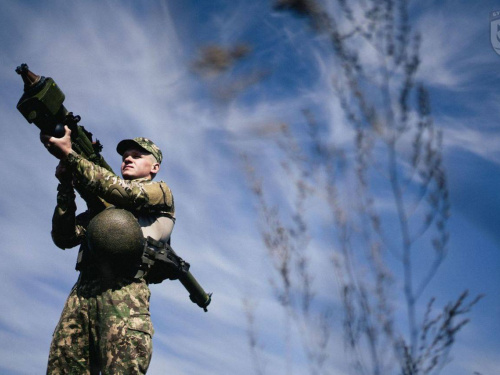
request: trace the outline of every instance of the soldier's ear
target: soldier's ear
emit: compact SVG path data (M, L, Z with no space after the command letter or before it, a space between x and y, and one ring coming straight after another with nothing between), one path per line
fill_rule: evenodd
M158 163L153 163L152 167L151 168L151 173L156 174L157 174L160 168L160 164Z

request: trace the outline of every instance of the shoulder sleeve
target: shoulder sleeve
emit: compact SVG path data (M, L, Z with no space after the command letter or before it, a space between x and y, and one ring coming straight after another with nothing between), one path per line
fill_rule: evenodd
M166 214L174 217L175 211L172 192L166 183L140 179L141 180L124 180L113 173L85 159L73 151L68 157L68 163L73 170L74 174L78 180L78 186L98 196L104 200L118 207L127 209L133 211L157 212Z

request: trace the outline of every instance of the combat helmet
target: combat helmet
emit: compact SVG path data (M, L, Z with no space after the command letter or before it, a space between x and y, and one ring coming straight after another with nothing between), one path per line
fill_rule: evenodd
M109 207L98 214L91 220L87 228L87 241L88 247L94 259L108 263L115 268L120 267L128 267L138 263L140 260L143 252L145 241L141 228L137 220L132 213L126 210L113 207Z

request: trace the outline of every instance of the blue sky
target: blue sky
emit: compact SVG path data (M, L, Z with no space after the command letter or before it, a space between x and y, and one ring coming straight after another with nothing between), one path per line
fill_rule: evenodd
M304 107L312 105L334 121L336 114L329 104L333 94L329 84L331 56L315 44L302 21L270 12L269 1L72 1L1 1L0 5L0 92L2 169L0 215L0 374L36 374L44 371L52 332L75 278L76 249L61 251L50 240L50 220L55 203L57 180L53 177L57 161L39 144L37 128L28 124L15 108L23 88L14 68L25 61L35 73L53 77L66 94L65 107L82 116L82 122L104 145L103 156L117 171L120 159L114 148L121 139L142 136L151 138L162 148L165 162L158 177L168 183L174 192L178 219L173 236L173 248L192 265L192 272L206 289L215 293L208 314L191 303L180 283L172 282L152 286L152 316L156 331L150 374L200 374L253 374L243 299L254 300L257 326L268 373L284 374L292 356L295 374L307 373L294 332L287 350L283 317L268 282L273 272L260 237L255 203L245 179L240 158L242 151L262 162L269 184L282 184L274 143L261 134L273 134L273 124L295 122ZM500 58L490 45L489 13L500 6L492 1L460 2L422 0L413 6L414 25L423 33L421 79L430 88L435 123L444 133L444 155L448 175L452 208L450 253L429 291L444 303L468 287L473 294L485 293L485 298L475 307L453 350L453 361L442 373L448 375L465 375L478 371L486 375L500 373L500 350L499 243L500 173L498 83ZM213 99L214 80L203 82L189 69L199 48L206 44L230 45L243 41L253 45L253 53L235 70L235 75L266 71L265 78L232 100ZM340 332L333 340L336 363L333 374L346 374ZM273 196L278 190L271 189L271 199L281 203L286 197ZM348 140L348 134L337 133L336 137Z

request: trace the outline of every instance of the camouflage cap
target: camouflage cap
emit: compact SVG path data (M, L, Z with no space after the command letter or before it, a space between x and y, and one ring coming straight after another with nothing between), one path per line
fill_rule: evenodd
M131 148L137 148L142 149L152 154L161 165L162 159L162 153L160 149L150 140L146 138L142 137L138 137L133 139L126 139L119 142L117 146L117 151L121 156L126 151Z

